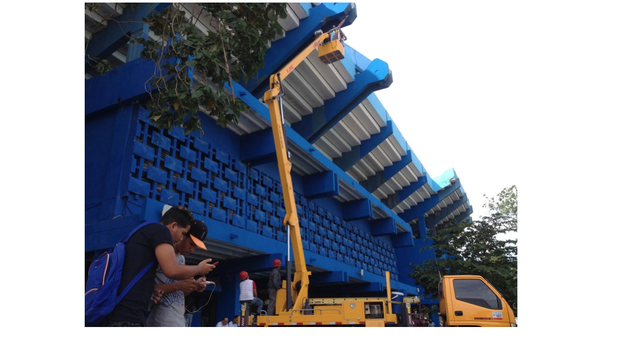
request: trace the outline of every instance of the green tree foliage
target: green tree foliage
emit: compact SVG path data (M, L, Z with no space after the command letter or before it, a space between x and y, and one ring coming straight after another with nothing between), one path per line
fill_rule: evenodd
M198 114L201 107L207 113L217 118L217 123L224 128L229 122L237 123L240 113L247 110L247 106L224 88L225 83L242 80L247 81L249 76L263 66L263 61L269 42L284 31L277 20L287 16L285 3L202 3L202 13L212 17L212 30L206 35L195 26L198 17L185 18L185 13L173 5L159 13L153 13L144 20L159 39L133 39L144 46L141 56L156 62L155 72L147 83L154 87L154 92L146 105L151 111L150 117L157 127L170 129L176 126L182 126L187 134L197 130L204 134Z
M410 265L415 270L409 275L428 292L432 294L431 298L437 298L437 289L441 276L448 275L466 274L481 275L491 283L504 297L511 306L516 306L517 300L517 240L500 239L505 234L517 231L517 190L515 185L502 190L496 197L487 198L488 202L483 207L488 209L489 213L480 219L469 224L461 223L454 223L442 229L430 231L427 239L431 244L421 250L433 249L435 253L435 258L426 261L419 265Z

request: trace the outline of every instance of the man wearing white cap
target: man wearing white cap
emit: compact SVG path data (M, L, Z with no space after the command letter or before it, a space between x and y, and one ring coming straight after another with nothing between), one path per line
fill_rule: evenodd
M207 286L203 283L207 280L204 276L196 280L192 278L180 281L166 277L159 266L156 272L156 279L155 290L161 290L163 294L158 303L153 306L149 315L146 321L146 326L163 327L183 327L186 325L184 315L185 310L184 297L195 291L203 292ZM207 235L207 228L202 221L192 220L189 231L184 236L182 240L174 244L175 254L179 265L185 265L185 255L192 253L198 247L207 250L203 241Z

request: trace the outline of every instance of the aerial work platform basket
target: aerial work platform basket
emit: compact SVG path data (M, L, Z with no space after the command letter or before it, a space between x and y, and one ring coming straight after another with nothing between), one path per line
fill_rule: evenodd
M344 37L340 30L337 30L332 36L329 41L325 43L318 48L318 55L320 60L325 64L330 64L342 60L344 57L344 45L343 43Z

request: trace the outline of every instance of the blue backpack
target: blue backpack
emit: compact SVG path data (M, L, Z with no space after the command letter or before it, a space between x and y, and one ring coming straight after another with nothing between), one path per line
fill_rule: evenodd
M159 223L154 221L150 221L139 224L135 229L119 242L110 250L104 253L94 260L89 268L86 285L85 302L85 326L97 326L110 314L127 293L135 284L153 265L155 261L150 262L128 285L121 294L117 295L120 284L124 263L126 249L125 245L132 235L140 229L150 224Z

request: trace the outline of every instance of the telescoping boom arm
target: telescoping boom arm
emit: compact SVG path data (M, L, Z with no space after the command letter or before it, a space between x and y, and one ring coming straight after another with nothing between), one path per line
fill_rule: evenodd
M344 57L343 36L340 27L343 22L338 26L325 33L317 31L315 40L279 71L270 77L270 89L264 94L264 101L268 104L281 182L286 214L283 222L286 227L289 239L291 238L295 269L293 282L296 290L292 307L290 298L292 291L288 285L288 299L285 310L300 311L303 307L303 300L307 298L310 273L307 269L304 256L304 252L301 240L301 236L291 175L292 164L290 160L290 155L287 149L287 141L285 133L285 122L283 114L281 98L284 94L282 82L287 76L295 70L297 66L317 48L319 48L319 57L325 64L340 60ZM331 40L322 45L327 39Z

